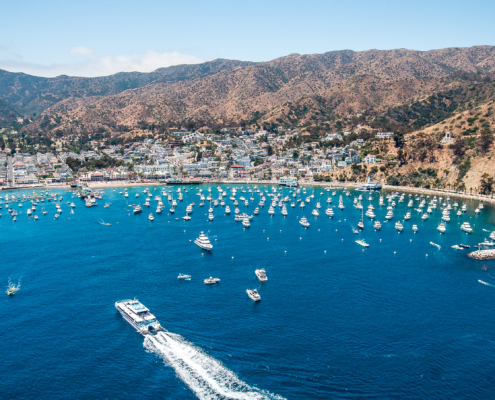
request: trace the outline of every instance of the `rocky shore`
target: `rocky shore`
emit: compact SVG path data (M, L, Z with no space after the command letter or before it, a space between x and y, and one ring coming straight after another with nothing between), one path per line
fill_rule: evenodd
M488 260L495 259L495 250L478 250L468 254L469 257L478 260Z

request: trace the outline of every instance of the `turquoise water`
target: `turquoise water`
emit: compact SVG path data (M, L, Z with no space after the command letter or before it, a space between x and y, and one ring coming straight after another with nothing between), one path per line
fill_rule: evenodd
M314 201L303 210L289 207L286 219L277 207L275 217L268 216L268 202L247 230L234 220L234 208L230 199L231 216L224 215L220 206L214 208L215 221L207 222L207 207L194 207L191 221L175 220L185 214L186 204L200 202L196 187L191 187L173 215L155 213L156 201L140 215L132 215L133 196L144 188L130 188L127 200L109 188L97 207L87 209L82 201L63 192L62 217L54 219L55 205L44 202L49 214L42 216L40 202L38 222L26 215L26 207L13 206L20 212L15 223L3 208L0 220L1 280L22 283L17 295L0 297L0 308L4 320L0 333L3 359L0 368L2 398L42 399L95 398L127 399L148 397L172 399L217 398L258 398L323 399L345 397L400 398L492 398L495 321L492 312L495 289L478 281L495 284L494 262L481 262L469 259L466 250L453 250L452 244L466 243L472 246L486 238L493 229L494 207L488 204L478 216L473 212L478 203L468 202L468 212L459 218L452 211L446 234L440 235L436 229L442 213L437 209L427 221L421 221L420 214L412 210L412 220L404 222L404 233L398 234L393 225L407 211L406 202L397 204L394 219L376 233L367 217L363 233L353 234L362 213L352 206L353 197L344 197L345 211L337 210L339 190L333 200L335 215L331 220L323 214L329 193L315 190L315 200L321 198L320 217L313 217ZM135 297L144 303L168 331L146 340L119 315L114 306L116 300ZM192 244L202 230L208 233L214 247L210 255ZM385 221L386 207L378 207L378 193L373 201L379 221ZM269 281L261 284L253 272L257 268L265 268ZM263 300L255 304L244 291L257 288ZM468 236L458 228L467 220L475 231ZM209 276L221 278L221 284L208 286L202 281ZM303 230L297 219L305 215L312 226ZM371 246L364 250L354 242L363 237ZM177 280L178 273L193 275L191 281ZM75 214L70 215L67 200L76 202ZM255 205L239 206L242 211L253 212ZM417 224L420 232L413 234L411 224ZM156 219L150 223L147 218L152 211ZM99 225L98 221L109 222L111 226ZM237 197L251 195L238 191ZM218 189L212 186L214 199ZM362 203L367 208L367 194Z

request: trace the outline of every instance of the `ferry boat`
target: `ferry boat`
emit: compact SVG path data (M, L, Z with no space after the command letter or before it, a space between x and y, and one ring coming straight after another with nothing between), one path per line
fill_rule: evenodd
M149 309L136 299L130 300L128 299L115 302L115 306L124 319L140 333L143 335L155 333L163 329L154 315L149 312Z
M372 181L370 177L368 175L368 178L366 182L356 190L363 191L368 191L381 190L382 188L382 184L378 181Z
M267 281L268 279L266 275L266 273L265 269L256 269L255 272L256 275L260 281Z
M247 289L246 292L250 298L254 301L259 301L261 300L261 296L259 294L256 289L251 290Z

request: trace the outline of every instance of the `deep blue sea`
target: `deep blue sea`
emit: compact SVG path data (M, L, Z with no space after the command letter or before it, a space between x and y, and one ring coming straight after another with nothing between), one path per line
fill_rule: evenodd
M85 208L84 202L61 190L63 214L56 221L54 203L39 203L37 221L26 215L27 203L18 208L17 222L13 222L4 206L0 220L0 277L6 289L9 280L22 285L15 296L0 295L1 328L0 398L9 399L257 399L272 398L307 399L354 398L401 399L489 399L494 397L495 379L495 278L494 261L482 262L469 259L466 250L452 250L453 244L479 244L494 228L494 207L487 204L478 216L473 212L478 203L467 201L468 211L459 218L453 211L444 236L436 230L442 212L438 208L426 222L416 210L399 235L393 225L407 210L407 202L397 204L394 219L376 233L367 217L363 233L352 233L362 215L352 204L353 196L344 198L345 210L337 210L339 194L333 196L334 218L325 217L326 198L332 194L316 188L314 200L304 209L287 207L289 215L284 218L277 207L275 217L268 216L269 200L247 230L234 220L234 205L226 196L232 212L228 217L220 206L214 208L215 221L207 222L207 206L194 208L191 221L182 221L186 205L193 201L199 205L198 187L188 187L174 215L169 215L167 202L163 214L155 214L156 202L136 216L129 205L144 201L142 188L130 188L128 200L108 187L97 207ZM167 331L147 340L137 332L115 310L115 301L135 297L148 307ZM214 247L210 255L193 244L201 231L206 231ZM378 207L379 193L373 194L378 220L385 221L386 206ZM260 284L253 270L265 267L269 281ZM247 289L257 288L262 298L257 304L245 294ZM208 287L202 281L209 276L220 278L222 283ZM467 220L475 231L467 236L458 227ZM239 208L252 214L260 196L256 193L254 203ZM312 226L303 230L297 219L305 215ZM310 214L319 198L322 206L318 218ZM354 241L363 237L371 246L365 250ZM178 273L193 275L191 281L177 280ZM71 215L67 200L76 202L75 214ZM153 222L147 221L150 210L156 216ZM216 186L211 186L214 199L219 195ZM417 224L420 232L413 234L411 224ZM154 197L161 191L150 185ZM41 216L42 204L50 213ZM237 198L251 195L238 191ZM364 193L364 208L370 203ZM27 194L33 191L0 193Z

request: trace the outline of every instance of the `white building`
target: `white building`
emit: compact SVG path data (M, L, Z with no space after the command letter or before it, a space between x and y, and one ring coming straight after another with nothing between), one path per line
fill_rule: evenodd
M376 155L368 155L364 158L364 162L367 164L376 164Z
M392 132L380 132L376 134L375 138L378 139L392 139L394 135L394 133Z

